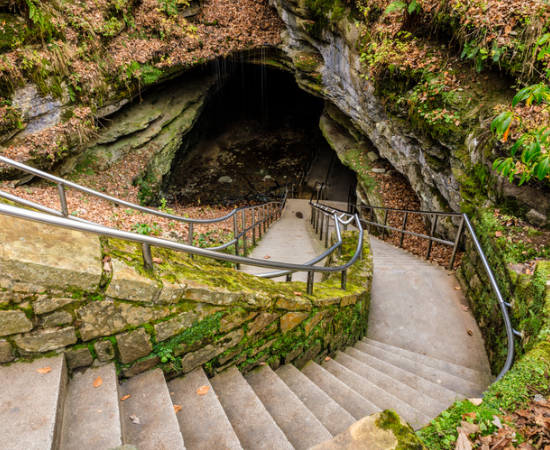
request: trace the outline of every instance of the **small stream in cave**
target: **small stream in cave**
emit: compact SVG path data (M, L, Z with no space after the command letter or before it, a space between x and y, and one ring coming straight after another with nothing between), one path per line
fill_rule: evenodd
M213 95L191 133L174 158L169 176L165 178L163 189L169 199L178 203L213 204L226 204L261 201L278 198L286 184L294 184L297 188L300 181L308 181L302 195L308 195L315 181L324 181L329 169L333 180L339 187L336 191L345 201L350 187L354 188L356 184L355 174L341 163L319 130L319 120L324 108L324 101L299 89L291 74L263 66L222 59L211 64L211 68L218 76L217 92ZM302 180L304 168L312 157L316 157L315 170L311 174L318 178L314 180Z

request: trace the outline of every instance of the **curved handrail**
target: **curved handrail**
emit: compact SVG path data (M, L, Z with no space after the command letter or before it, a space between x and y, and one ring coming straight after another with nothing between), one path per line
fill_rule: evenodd
M146 270L152 270L154 266L151 250L151 245L186 252L192 256L197 255L233 263L238 267L243 264L282 270L286 274L305 270L308 274L307 292L313 294L313 276L315 272L333 273L342 272L342 288L346 290L347 269L353 265L361 255L363 240L363 231L358 215L345 214L351 217L346 221L335 213L333 214L338 240L334 245L318 257L304 264L297 264L260 260L247 257L247 233L253 232L253 243L255 239L255 232L258 228L260 238L262 227L265 232L268 225L281 216L286 203L289 190L287 183L281 200L250 207L241 207L222 217L214 219L191 219L165 213L130 203L79 185L4 157L0 155L0 162L53 182L57 184L61 208L61 212L5 192L0 191L0 197L39 211L32 211L0 203L0 213L25 219L103 236L118 238L141 243L144 265ZM137 210L173 220L178 220L189 224L190 244L184 244L144 235L119 230L69 215L65 193L65 187L69 187L105 200ZM234 222L234 235L232 240L220 246L207 248L192 246L193 223L209 224L223 221L232 217ZM358 252L346 263L337 267L314 266L315 263L327 257L342 245L340 224L345 225L354 221L360 231L358 242ZM252 209L252 226L246 227L245 212ZM235 247L235 255L217 252L232 245ZM242 215L242 229L239 233L238 220L239 211ZM244 256L240 256L239 243L242 238ZM268 273L259 276L271 277L276 275ZM322 207L312 205L313 210ZM256 221L256 208L258 212L258 220Z
M426 257L428 260L430 255L432 242L436 242L453 247L453 251L448 269L452 270L459 244L465 228L469 233L475 248L480 258L483 267L489 279L492 288L497 298L504 322L506 330L508 344L507 355L504 365L500 372L496 377L495 382L499 381L511 368L513 364L515 355L515 341L514 336L521 334L513 328L508 308L512 305L505 301L504 297L499 288L496 278L479 241L474 228L467 214L463 213L442 212L432 211L419 211L364 205L354 205L348 204L348 208L355 211L367 209L371 210L370 220L360 218L360 222L371 226L375 226L386 230L395 231L401 234L400 247L403 245L403 236L406 234L423 238L430 241ZM438 219L441 217L461 218L458 228L454 242L434 237ZM430 215L434 217L429 235L411 232L405 229L409 214ZM405 214L401 229L389 226L386 222L388 212L396 212ZM380 210L385 212L383 224L373 221L374 215L372 210ZM324 189L324 183L318 183L315 188L320 190ZM318 192L317 196L318 198L322 195Z

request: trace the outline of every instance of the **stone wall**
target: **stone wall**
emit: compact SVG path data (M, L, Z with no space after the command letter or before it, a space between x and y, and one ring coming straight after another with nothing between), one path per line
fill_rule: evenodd
M64 352L70 369L103 363L115 360L122 376L129 377L157 365L170 374L185 373L202 364L211 374L234 364L244 371L265 362L274 367L291 361L299 367L310 359L321 359L365 335L369 305L372 267L369 244L365 242L364 259L348 271L348 291L340 290L340 276L331 276L314 286L314 295L307 295L304 282L278 283L237 272L223 264L161 249L152 249L156 264L153 274L142 270L141 254L137 244L124 241L103 239L82 233L0 216L0 364ZM342 259L351 257L356 246L355 233L347 232Z

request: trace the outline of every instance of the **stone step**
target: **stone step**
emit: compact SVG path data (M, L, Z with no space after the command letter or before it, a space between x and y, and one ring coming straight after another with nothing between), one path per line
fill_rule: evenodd
M411 406L418 411L431 418L436 417L442 411L446 409L445 404L433 399L410 387L396 379L383 373L343 352L338 352L335 361L344 366L363 378Z
M67 383L67 374L63 355L52 358L38 359L31 363L19 363L8 366L0 366L0 431L1 449L6 450L57 450L59 444ZM51 368L49 373L38 373L38 369Z
M173 380L168 383L168 387L173 404L181 406L182 410L176 415L185 444L186 450L238 450L242 449L241 445L203 369L200 367L182 377ZM204 386L210 387L205 395L198 395L197 391Z
M219 397L220 402L242 446L246 450L292 450L293 447L268 412L253 390L236 367L232 367L209 380L211 384Z
M304 366L302 373L306 376L329 396L352 416L357 420L379 411L381 409L335 376L313 361L311 361Z
M123 446L123 440L121 424L121 416L119 403L118 381L115 364L113 363L100 367L86 370L85 372L75 373L69 384L65 403L60 450L79 450L85 448L89 450L103 450ZM102 384L96 388L92 385L100 377Z
M283 381L315 416L333 436L343 432L356 422L355 418L340 406L310 379L291 364L281 366L277 369L276 373Z
M306 450L310 447L332 438L332 435L315 416L277 375L267 364L249 372L245 378L276 423L296 450Z
M423 378L460 394L466 397L478 397L483 391L485 386L475 384L467 380L437 369L422 364L418 362L361 341L358 341L353 347L364 353L371 355L381 360L407 371L415 374Z
M432 418L417 410L410 405L362 377L346 367L333 360L323 363L323 367L333 375L363 397L368 399L377 406L377 410L393 409L409 423L414 429L418 429L428 423Z
M402 369L376 357L362 352L357 349L349 346L345 351L346 354L366 365L404 384L418 392L439 402L444 405L453 403L457 400L463 398L459 394L418 376L415 374Z
M135 376L123 383L120 388L121 396L131 395L131 397L121 403L124 442L137 447L141 450L184 450L184 443L165 379L161 369L155 369ZM140 424L132 422L132 418L139 420Z
M480 386L487 386L491 384L494 378L491 374L479 371L466 367L458 365L445 361L417 353L397 347L367 338L363 338L362 341L373 346L377 347L392 353L424 365L450 374L469 381Z

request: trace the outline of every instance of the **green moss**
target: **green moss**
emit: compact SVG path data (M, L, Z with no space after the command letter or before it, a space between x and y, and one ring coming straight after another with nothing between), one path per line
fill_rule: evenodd
M380 413L380 415L376 421L376 425L381 429L391 431L396 438L398 443L394 450L421 450L425 448L418 439L410 426L402 423L400 417L392 410L385 410Z

